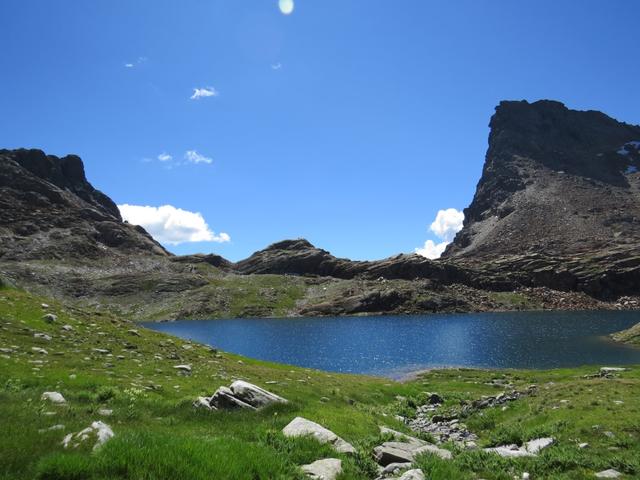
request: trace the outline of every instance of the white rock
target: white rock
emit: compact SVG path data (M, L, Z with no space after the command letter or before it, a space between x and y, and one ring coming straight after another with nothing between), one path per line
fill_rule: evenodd
M50 313L43 315L43 320L48 323L53 323L57 321L57 316L51 313Z
M65 404L66 400L61 393L57 392L44 392L41 396L41 400L44 401L48 401L55 404Z
M113 414L113 410L112 409L100 408L97 413L101 416L110 416Z
M94 444L93 451L97 450L115 435L110 426L101 421L95 421L88 427L74 434L69 434L65 436L62 443L65 449L71 447L76 448L86 441L95 438L96 443Z
M537 456L538 453L543 449L551 445L556 441L552 438L548 437L533 440L526 442L524 446L520 447L516 445L508 445L491 448L485 448L484 451L497 454L506 458L529 457Z
M330 458L328 459L319 460L308 465L303 465L301 468L305 473L309 477L316 480L335 480L342 472L342 467L341 460Z
M53 338L49 335L42 333L35 333L34 336L34 338L43 340L47 341L51 341L52 339Z
M67 324L68 325L61 326L62 330L67 331L72 331L73 329L73 327L72 326Z
M578 447L581 449L584 449L589 447L589 443L583 442L585 443L579 443Z
M355 450L353 446L348 443L329 430L316 423L301 417L295 417L283 430L283 434L288 437L294 437L311 436L321 443L329 443L333 445L334 449L340 453L354 454Z
M597 473L596 472L595 477L600 478L618 478L622 476L622 474L614 469L609 469Z
M31 350L35 353L41 354L43 355L47 355L48 353L48 351L42 348L36 347L32 347Z

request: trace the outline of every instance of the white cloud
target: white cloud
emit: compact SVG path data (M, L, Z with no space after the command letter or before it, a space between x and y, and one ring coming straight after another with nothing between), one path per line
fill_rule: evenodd
M464 218L464 213L453 208L451 208L444 210L440 210L437 214L436 218L429 228L436 236L445 241L452 241L456 233L462 229Z
M169 205L157 207L122 204L118 206L124 220L134 225L141 225L156 240L163 244L176 245L191 242L211 242L224 243L232 240L226 232L217 234L212 231L200 213L185 210Z
M173 158L172 156L164 152L157 156L157 159L162 162L169 162L173 160Z
M212 159L201 154L194 150L188 150L184 156L185 160L190 163L199 164L203 163L206 164L210 164L214 161Z
M148 60L147 57L140 56L135 62L129 62L124 64L124 67L127 68L133 68L140 65L144 63Z
M415 253L430 259L435 259L440 257L448 245L455 237L456 233L462 229L464 218L464 213L453 208L441 210L437 213L436 219L430 224L430 231L442 241L436 244L433 240L427 240L422 248L415 248Z
M416 248L415 251L417 254L430 259L436 259L440 257L446 248L449 242L442 242L437 244L432 240L427 240L422 248Z
M220 93L213 87L204 87L202 88L193 88L194 92L190 99L193 100L197 100L202 98L213 97L217 97Z
M271 63L271 68L274 70L280 70L282 67L282 65L279 61L278 63L272 64Z

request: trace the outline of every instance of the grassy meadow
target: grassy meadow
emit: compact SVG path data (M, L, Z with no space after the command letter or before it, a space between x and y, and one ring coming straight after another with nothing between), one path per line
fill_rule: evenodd
M527 472L535 479L592 479L594 472L614 467L626 478L640 478L640 367L630 369L611 379L589 377L598 367L545 371L493 371L458 369L430 371L405 384L381 378L336 374L248 359L144 329L109 314L73 308L5 286L0 291L0 479L95 480L118 479L238 479L243 480L304 479L299 466L327 457L342 458L344 471L339 479L373 479L377 473L371 449L389 438L379 433L379 425L409 432L396 416L412 416L426 392L437 392L445 398L444 410L458 410L462 402L502 392L493 380L508 382L520 390L537 383L538 393L500 407L479 411L462 420L479 438L480 447L522 442L543 436L553 436L558 441L535 458L506 459L478 450L466 452L453 445L443 445L454 452L454 460L446 461L425 454L416 462L431 480L469 479L508 480ZM192 402L199 395L211 395L220 385L228 385L235 379L245 379L287 398L291 402L255 412L211 412L193 409ZM296 416L302 416L329 428L355 446L358 454L346 457L311 439L287 439L280 430ZM66 450L61 443L66 434L80 431L98 419L110 425L116 435L98 451L92 451L92 443ZM59 406L40 399L44 391L62 392L68 403ZM57 315L57 322L47 324L42 318L47 312ZM188 364L193 370L188 376L173 367ZM35 333L48 335L52 338L36 338Z

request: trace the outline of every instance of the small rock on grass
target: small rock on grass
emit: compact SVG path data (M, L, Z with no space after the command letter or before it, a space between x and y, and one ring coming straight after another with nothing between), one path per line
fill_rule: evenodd
M57 321L57 316L54 314L50 313L43 315L43 320L47 323L53 323Z
M48 401L55 404L66 404L66 400L61 393L57 392L44 392L41 396L41 400L46 401Z
M618 478L622 476L622 474L616 470L614 469L609 469L596 473L595 476L597 478Z
M317 480L335 480L342 472L342 463L340 459L329 458L317 461L307 465L303 465L301 468L309 478Z

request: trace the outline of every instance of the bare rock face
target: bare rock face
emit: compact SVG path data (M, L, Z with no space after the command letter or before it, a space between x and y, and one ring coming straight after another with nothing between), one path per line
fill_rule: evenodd
M563 255L606 250L614 246L638 245L640 232L640 127L621 123L600 112L592 111L573 111L556 101L520 102L507 101L500 104L491 120L489 146L483 171L472 203L465 211L464 227L445 253L445 257L479 257L494 258L504 255L520 255L526 253L543 253L547 255Z

